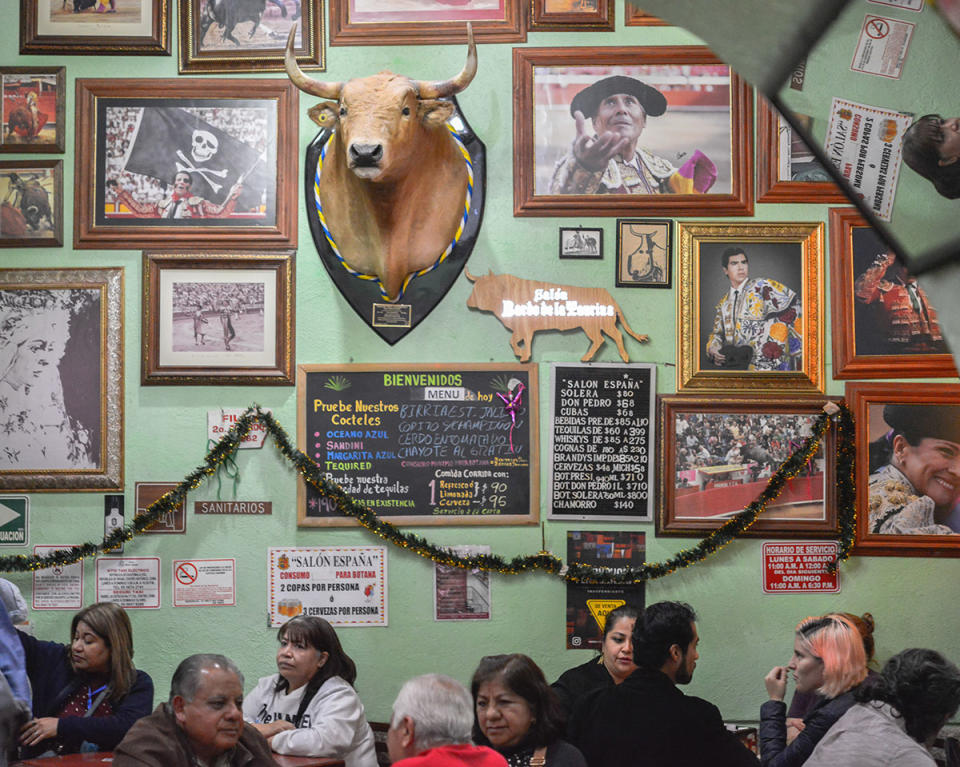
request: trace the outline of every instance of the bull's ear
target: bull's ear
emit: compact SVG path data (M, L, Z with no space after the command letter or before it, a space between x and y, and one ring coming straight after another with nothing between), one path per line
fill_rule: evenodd
M454 113L454 107L452 102L448 101L432 99L418 101L418 117L425 126L429 128L441 126Z
M338 121L339 109L339 105L335 102L329 101L325 101L317 104L308 110L308 116L318 125L322 128L331 130L335 128Z

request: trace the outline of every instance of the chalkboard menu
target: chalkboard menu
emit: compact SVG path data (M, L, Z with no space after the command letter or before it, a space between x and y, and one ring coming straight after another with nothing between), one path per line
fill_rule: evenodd
M553 364L552 369L552 395L550 518L605 519L648 521L652 519L653 471L655 383L655 366L642 364Z
M299 448L317 462L327 478L388 521L404 525L470 524L535 524L539 518L537 367L520 364L298 366ZM302 526L342 526L356 523L340 513L313 487L301 480L298 495L298 524Z

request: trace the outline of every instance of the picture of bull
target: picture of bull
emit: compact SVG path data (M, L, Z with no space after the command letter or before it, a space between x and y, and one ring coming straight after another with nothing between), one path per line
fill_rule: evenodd
M342 82L321 82L309 78L300 70L293 52L294 29L290 31L285 56L287 73L294 84L304 92L327 99L309 110L310 118L330 132L317 190L327 227L344 261L357 272L377 277L388 300L399 299L406 276L435 263L453 239L463 216L468 177L465 159L445 124L456 108L446 99L464 90L477 74L477 55L471 27L467 24L468 49L465 67L453 79L435 82L419 81L388 72Z
M37 94L32 91L27 94L26 99L17 104L11 112L8 119L6 139L9 140L15 135L21 138L30 139L38 135L46 124L48 115L39 111L39 102Z
M580 361L589 362L605 341L603 333L613 339L624 362L629 362L622 335L617 326L618 320L627 333L641 343L648 343L648 336L638 334L628 325L621 309L606 289L559 285L522 279L508 274L474 276L465 268L464 273L475 286L467 301L467 307L495 314L504 326L512 332L510 343L515 354L522 363L530 360L534 333L543 330L567 331L579 328L584 330L592 345Z
M50 206L48 193L36 178L25 179L12 172L8 179L9 190L6 198L3 202L3 233L8 236L23 236L32 231L51 230L53 226L53 214Z
M224 40L230 40L240 48L241 44L233 35L233 31L237 24L248 21L253 22L248 37L252 39L259 25L266 6L266 0L207 0L202 10L199 22L200 30L200 40L205 39L208 30L215 23L220 27ZM286 12L284 7L284 17Z

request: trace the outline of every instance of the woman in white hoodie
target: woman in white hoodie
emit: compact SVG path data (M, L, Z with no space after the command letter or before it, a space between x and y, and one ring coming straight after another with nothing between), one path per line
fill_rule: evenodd
M254 690L247 695L243 704L244 719L260 731L276 753L299 756L330 757L344 760L346 767L376 767L377 762L372 732L365 718L364 708L352 685L356 678L356 666L343 650L334 628L323 618L299 616L285 623L278 632L277 668L280 673L261 678Z

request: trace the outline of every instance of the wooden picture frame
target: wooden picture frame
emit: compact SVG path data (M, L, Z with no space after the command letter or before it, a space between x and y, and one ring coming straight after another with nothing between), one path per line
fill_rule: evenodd
M530 0L529 11L530 15L528 27L529 31L614 31L614 0Z
M625 0L624 5L624 20L625 26L670 26L669 22L663 20L653 15L640 10L635 3L630 0Z
M566 227L560 226L559 233L558 256L562 259L602 259L604 254L603 241L603 229L587 227Z
M466 23L470 20L477 43L519 43L527 41L521 0L498 0L495 8L490 9L473 0L424 11L410 10L394 0L329 0L329 33L331 46L354 45L419 45L466 44Z
M956 377L958 373L952 355L943 338L936 312L919 283L911 278L877 233L855 208L830 208L829 213L833 377L837 379L872 378Z
M845 389L845 398L854 415L856 426L856 450L857 524L854 554L887 556L960 557L960 525L958 521L956 471L958 443L948 438L955 434L960 423L960 384L879 382L847 382ZM916 432L905 437L900 427L905 419ZM887 406L904 408L896 415L887 412Z
M668 219L617 219L616 279L616 287L668 288L672 286L673 240L673 222Z
M669 216L710 215L753 215L752 88L703 46L658 46L654 47L613 47L513 48L514 99L514 215L519 216L629 216L641 209L648 214ZM620 165L611 158L603 171L585 171L570 154L577 128L570 111L572 101L584 88L585 79L595 78L591 86L615 75L652 79L665 83L666 116L648 118L641 138L645 176L625 180ZM696 145L677 143L677 136L701 128ZM648 193L610 193L606 190L632 188L655 190ZM585 129L589 132L596 128L588 117Z
M794 168L794 152L799 151L809 152L807 145L762 94L757 93L757 135L758 139L757 176L757 203L849 203L848 198L817 161L813 154L803 154L798 168ZM806 177L811 180L792 180L793 175Z
M0 332L0 428L4 436L0 456L0 492L101 492L123 489L123 376L124 360L123 329L124 287L123 268L38 269L0 269L0 311L6 319Z
M65 67L0 67L0 109L2 113L0 120L0 153L63 153L65 149Z
M324 27L324 0L272 0L268 3L257 25L248 33L246 19L241 27L228 28L217 23L207 9L208 0L179 0L178 16L179 20L179 73L255 73L269 71L283 72L285 45L291 26L300 25L294 43L294 52L301 69L325 70Z
M823 222L776 222L721 224L700 222L678 222L678 254L679 262L677 391L726 391L749 390L756 393L821 392L824 386L823 333ZM747 279L741 283L742 294L734 296L733 278L743 278L743 258L738 258L740 274L732 267L723 265L727 251L735 249L747 257ZM736 330L731 326L735 316L739 318ZM722 353L722 362L712 355Z
M2 220L0 227L0 248L45 247L61 247L63 243L63 213L62 160L17 160L13 161L0 161L0 213Z
M757 498L780 466L802 443L822 409L825 399L797 398L758 399L750 396L668 396L659 396L659 449L662 463L658 476L658 511L655 530L658 536L703 535L717 528ZM834 429L827 432L820 452L807 464L807 469L791 481L744 535L750 537L779 538L831 537L837 534L836 483L836 445ZM716 442L709 441L707 435L717 436Z
M242 253L195 252L189 253L143 252L142 360L141 381L143 385L293 385L295 350L294 320L295 306L294 251Z
M78 79L76 85L76 127L74 248L189 247L199 241L212 248L295 247L297 238L298 94L292 82L273 79ZM157 150L158 142L166 142L163 153Z
M65 0L61 3L54 0L20 0L20 54L61 55L170 55L170 18L172 0L136 0L124 3L119 7L110 0Z

